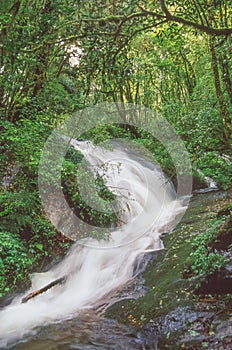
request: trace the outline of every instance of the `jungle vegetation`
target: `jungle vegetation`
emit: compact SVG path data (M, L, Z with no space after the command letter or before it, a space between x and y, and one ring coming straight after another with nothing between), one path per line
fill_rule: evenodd
M173 126L184 142L190 156L196 183L202 181L205 175L211 177L221 190L231 187L232 77L231 63L232 51L232 9L230 1L224 0L162 0L158 1L122 0L96 0L92 1L74 0L2 0L0 4L0 142L1 155L0 172L1 185L0 196L0 297L28 282L28 275L32 270L40 269L53 260L62 256L71 243L57 231L48 220L41 204L37 185L38 165L44 144L54 128L74 112L102 102L121 102L145 106L163 115ZM134 139L149 149L171 179L175 171L166 150L148 134L141 131L125 128L123 117L121 125L102 126L82 137L91 138L96 142L112 137L121 137ZM67 196L77 207L80 215L84 215L86 219L103 225L111 221L115 223L116 217L100 217L84 206L76 188L68 184L65 189ZM63 177L69 178L73 176L80 158L70 150L63 165ZM100 180L99 185L102 195L110 201L110 197Z

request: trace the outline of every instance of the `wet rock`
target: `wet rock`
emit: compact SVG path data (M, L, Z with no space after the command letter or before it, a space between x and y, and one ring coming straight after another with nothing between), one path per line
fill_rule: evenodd
M228 208L218 213L222 213L224 214L217 217L219 217L227 215L226 219L217 236L211 245L212 249L222 250L226 250L232 243L232 216L230 215L230 211Z
M143 337L147 339L147 345L151 346L154 339L159 339L159 344L168 344L175 339L176 347L181 342L192 340L192 334L197 335L205 332L205 325L208 319L212 318L213 314L212 312L198 311L193 310L189 307L179 307L162 317L161 317L152 323L147 324L143 329L142 333ZM191 324L192 333L188 334L187 332ZM184 336L180 335L184 334Z
M202 179L198 176L193 176L193 190L196 191L206 188L207 188L207 183L202 177Z
M231 329L232 303L226 295L232 292L232 282L231 278L232 264L232 254L228 247L230 240L224 237L231 237L229 217L225 221L219 235L210 247L211 250L224 255L227 261L227 265L212 276L189 276L183 277L186 266L189 266L189 257L191 253L191 238L200 233L204 233L210 227L213 213L223 210L222 216L228 215L229 211L224 211L230 203L232 191L220 191L194 195L189 208L181 223L172 234L166 234L161 237L164 241L165 249L158 254L158 258L151 263L143 274L148 291L143 297L132 301L128 300L115 305L110 311L111 316L125 323L133 323L143 340L144 349L200 350L209 349L216 350L220 349L225 350L232 349ZM198 294L195 293L200 284L201 288ZM220 250L218 245L220 239Z
M217 329L216 327L216 332L219 337L223 338L228 336L232 336L232 319L228 320L230 321L225 321L218 325Z
M221 320L222 314L221 312L196 311L188 307L178 308L164 317L159 319L153 324L147 324L141 333L142 339L145 339L146 349L154 349L154 343L157 349L170 349L177 350L181 349L194 350L209 349L216 350L220 349L224 350L231 349L232 341L232 336L231 332L232 326L232 319L230 318L224 321Z

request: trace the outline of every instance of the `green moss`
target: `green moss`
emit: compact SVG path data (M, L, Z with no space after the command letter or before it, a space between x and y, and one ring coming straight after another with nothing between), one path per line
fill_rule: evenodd
M212 194L205 196L209 199L205 201L204 195L198 196L196 201L192 201L191 205L182 221L172 234L164 234L163 238L165 249L158 254L158 259L154 260L144 273L145 285L150 288L146 295L136 300L126 300L114 305L107 311L107 315L117 319L121 322L130 323L136 327L146 323L160 316L165 315L172 310L179 306L193 305L195 298L194 289L201 279L201 276L197 275L190 278L185 278L185 270L194 263L193 244L196 238L204 237L205 233L215 222L215 216L214 212L223 206L225 202L229 200L229 196L220 197L220 194Z

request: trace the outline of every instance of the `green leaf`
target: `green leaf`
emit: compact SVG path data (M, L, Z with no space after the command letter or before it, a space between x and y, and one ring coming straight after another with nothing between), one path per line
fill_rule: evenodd
M44 249L44 248L43 244L39 243L36 243L35 245L37 249L40 249L38 250L43 251Z

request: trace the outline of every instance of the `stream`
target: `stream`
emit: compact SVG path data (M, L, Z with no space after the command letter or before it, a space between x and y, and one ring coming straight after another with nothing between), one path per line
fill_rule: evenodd
M72 139L70 143L72 147L82 153L89 166L94 177L100 174L104 180L106 186L116 197L118 212L122 224L114 229L110 228L108 239L97 240L92 237L81 239L74 244L65 258L57 265L45 272L32 274L31 288L22 295L17 295L11 303L0 311L0 349L31 349L145 349L142 338L129 328L114 321L100 316L107 307L120 300L120 290L134 279L141 271L143 258L146 253L163 249L163 243L159 235L173 230L187 208L189 198L185 197L178 198L172 185L167 179L158 166L146 159L135 155L116 142L111 143L111 148L95 146L89 141L77 141ZM30 293L64 276L67 276L65 282L50 289L25 303L21 303L22 299ZM88 195L83 189L83 194L88 201Z
M136 350L143 349L144 340L134 331L128 327L120 324L116 321L98 316L96 313L89 311L88 312L84 312L78 317L63 321L47 325L46 327L41 327L36 329L28 335L17 341L17 343L13 342L9 348L20 350L64 350L68 349L85 350L90 350L99 349L104 350L113 349L111 350L120 349L134 349Z

